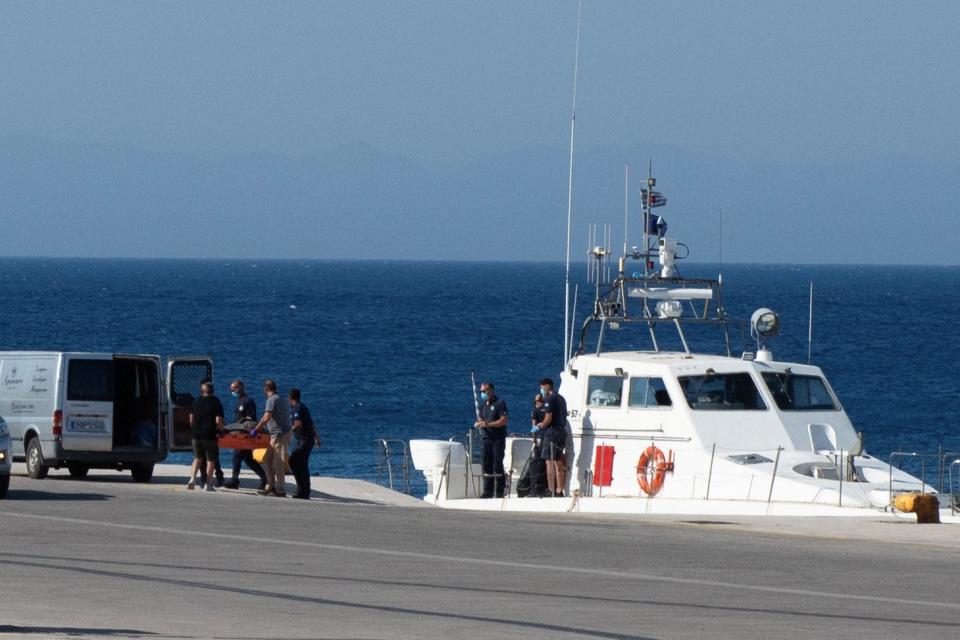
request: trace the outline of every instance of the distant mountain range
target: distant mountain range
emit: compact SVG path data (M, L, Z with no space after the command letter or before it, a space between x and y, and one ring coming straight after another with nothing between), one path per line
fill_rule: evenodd
M34 138L0 138L0 219L4 240L0 255L167 257L563 261L566 219L567 151L562 149L507 152L442 172L431 171L406 158L357 143L314 157L293 158L261 153L215 161L142 151L117 145L76 145ZM585 257L587 223L612 224L614 249L623 246L623 165L629 162L634 178L645 176L651 156L658 189L668 197L668 206L658 210L669 222L669 234L690 246L693 261L710 262L959 264L960 219L953 189L960 181L960 161L936 164L909 158L884 158L869 162L829 167L758 165L697 156L674 148L656 145L577 151L575 180L573 259ZM640 242L636 179L630 189L632 244Z

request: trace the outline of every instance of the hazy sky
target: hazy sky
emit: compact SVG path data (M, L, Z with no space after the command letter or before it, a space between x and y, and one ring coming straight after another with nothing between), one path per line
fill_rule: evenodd
M136 220L139 215L162 231L162 206L191 218L206 214L209 231L229 234L231 211L255 222L265 210L290 227L316 220L315 238L327 238L330 247L303 240L288 255L364 257L349 244L352 237L382 232L377 256L398 257L396 230L383 225L384 217L421 216L420 238L435 221L445 257L482 257L468 233L455 237L462 219L440 228L442 212L469 196L477 209L496 210L506 223L523 211L540 221L534 202L557 212L556 230L564 225L566 168L540 162L541 157L563 158L568 144L577 6L576 1L308 2L17 2L0 2L0 145L8 146L7 167L21 168L25 141L38 138L74 149L55 170L39 165L0 177L0 217L18 215L19 254L78 254L77 246L52 247L33 220L79 220L76 232L100 239L121 220L139 243L83 246L83 255L193 255L194 247L167 242L166 254ZM754 259L884 261L900 244L895 231L862 242L856 231L902 213L885 193L871 202L864 198L905 157L944 192L926 192L932 222L953 217L953 185L947 185L960 159L960 2L827 1L693 2L587 0L584 4L577 114L577 146L581 154L613 148L609 185L599 206L616 211L619 149L632 149L637 163L647 148L672 148L689 157L742 164L744 192L772 191L759 174L777 170L782 184L797 170L873 161L886 163L887 172L862 173L856 193L834 184L849 229L827 240L841 246L871 246L858 253L833 251L818 257L823 240L809 236L810 246L796 247L786 226ZM455 176L422 202L409 192L402 207L358 186L381 176L330 172L347 146L410 159L427 172L411 190L424 193L435 176ZM459 188L477 165L497 166L539 166L557 181L534 195L520 183L487 204ZM99 147L163 154L163 178L94 176L106 185L101 192L85 173L84 150ZM276 203L293 182L308 191L312 176L295 176L305 166L327 177L326 185L349 184L369 201L353 207L349 192L325 213L331 187L288 201L289 219ZM917 261L957 262L944 232L925 223L932 250ZM747 234L754 220L776 213L774 196L736 214ZM266 182L281 193L255 189L248 178L263 158L272 158ZM493 258L531 257L521 237ZM561 259L559 234L533 258ZM700 196L699 210L739 204ZM174 194L178 170L196 182ZM250 160L233 176L218 164ZM241 255L259 255L237 235L235 245ZM143 167L122 159L89 167ZM57 191L43 181L45 175L70 184ZM356 226L330 233L348 215ZM48 195L31 210L30 192ZM578 209L577 230L585 226L584 207ZM516 235L536 232L530 220ZM124 184L139 185L133 195L122 192ZM751 259L748 242L743 251L736 259ZM101 203L115 218L99 216ZM693 172L674 181L693 182ZM503 181L491 168L488 179Z
M404 154L433 169L508 149L564 146L570 102L576 2L211 2L30 2L0 3L0 135L27 134L74 142L118 141L150 149L210 157L257 151L309 156L352 140ZM930 159L957 158L960 145L960 44L960 2L718 2L586 1L584 7L577 142L586 148L629 141L666 143L698 153L781 163L832 163L898 153Z

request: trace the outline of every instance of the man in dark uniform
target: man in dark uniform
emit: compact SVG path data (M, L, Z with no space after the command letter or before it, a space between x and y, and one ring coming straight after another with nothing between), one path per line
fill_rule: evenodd
M554 384L552 378L545 378L540 381L540 390L544 400L542 421L539 426L542 434L541 449L541 457L545 461L548 488L554 497L563 497L566 480L566 454L565 450L567 437L567 411L565 399L554 391Z
M507 407L504 401L498 398L495 393L493 384L487 381L480 384L480 389L482 401L479 407L480 418L474 425L480 429L482 434L481 443L482 448L481 461L484 480L481 498L503 497L504 489L504 472L503 461L505 452L506 426L508 422Z
M261 465L256 461L252 450L246 449L234 449L232 464L232 479L224 484L224 487L231 489L239 489L239 477L242 464L246 463L247 467L257 475L259 480L258 490L262 490L266 483L266 475ZM245 393L244 383L238 379L231 382L231 393L236 399L234 418L234 423L251 422L249 429L254 426L258 420L255 401Z
M297 485L297 490L292 497L298 499L310 499L310 485L309 456L315 443L318 448L322 445L309 409L300 402L301 395L299 389L291 388L288 393L288 399L290 406L290 420L295 440L295 446L289 457L289 464Z

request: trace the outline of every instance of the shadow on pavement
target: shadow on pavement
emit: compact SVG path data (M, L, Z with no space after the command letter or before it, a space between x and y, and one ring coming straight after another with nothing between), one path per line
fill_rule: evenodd
M89 635L104 636L143 637L156 636L153 632L128 629L93 628L77 627L43 627L8 625L0 625L0 634L37 635L59 634L71 636L85 636Z
M114 497L109 495L97 493L68 493L50 492L28 489L22 489L10 488L7 497L8 500L26 500L49 501L104 501Z

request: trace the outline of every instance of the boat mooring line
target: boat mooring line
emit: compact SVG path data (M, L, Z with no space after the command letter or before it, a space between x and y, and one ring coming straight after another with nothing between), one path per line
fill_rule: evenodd
M528 569L580 575L602 576L627 580L689 585L772 593L902 605L912 605L960 610L960 603L903 599L891 597L744 584L731 582L669 576L603 569L572 567L448 555L293 540L274 540L271 544L323 550L339 551L380 556L440 561L489 567L494 566L515 569ZM263 542L263 538L238 534L209 532L63 517L19 513L0 510L0 516L15 517L85 525L187 536L215 538L219 540L229 539L245 542Z

